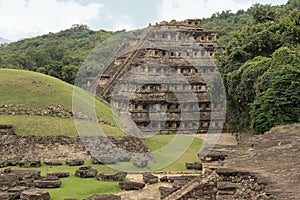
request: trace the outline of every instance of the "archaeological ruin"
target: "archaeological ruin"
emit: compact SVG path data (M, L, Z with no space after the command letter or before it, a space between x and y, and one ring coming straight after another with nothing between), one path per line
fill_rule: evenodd
M94 80L89 77L88 82L89 87L97 87L95 93L102 98L111 103L121 112L129 111L129 115L134 122L144 133L160 134L187 133L203 133L207 132L209 128L219 128L223 125L222 120L214 116L213 121L211 115L212 107L217 105L211 102L211 96L208 91L207 84L210 76L216 69L212 58L218 48L217 43L217 32L205 31L201 26L201 20L197 19L189 19L182 21L163 22L153 25L151 25L128 42L124 43L117 51L118 56L106 65Z

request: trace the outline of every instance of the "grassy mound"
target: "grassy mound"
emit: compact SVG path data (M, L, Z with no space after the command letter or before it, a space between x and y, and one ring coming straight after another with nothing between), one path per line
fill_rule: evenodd
M16 115L10 115L3 113L0 116L0 124L11 124L15 127L17 134L21 134L70 135L77 135L73 120L72 118L65 119L58 117L43 116L43 111L48 109L50 107L55 107L67 112L72 112L72 102L73 86L60 80L43 74L22 70L4 69L0 69L0 89L1 93L0 98L0 105L7 106L11 109L20 108L34 114L30 115L18 115L18 111L16 111ZM115 124L111 110L108 104L99 99L95 99L95 108L97 116L113 124ZM78 89L77 101L80 102L79 109L81 112L81 106L84 106L94 102L94 97L84 90ZM101 127L111 135L115 134L118 135L123 133L117 128L102 124ZM91 108L90 110L84 109L83 115L88 115L95 111ZM2 107L2 111L8 108ZM38 117L36 113L40 113Z

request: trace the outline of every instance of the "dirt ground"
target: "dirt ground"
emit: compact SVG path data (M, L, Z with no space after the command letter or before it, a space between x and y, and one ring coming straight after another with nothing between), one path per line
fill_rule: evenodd
M250 137L241 142L240 146L244 147L240 151L228 156L224 162L224 167L250 172L254 172L264 181L268 184L268 192L276 195L277 198L281 200L300 200L300 127L299 123L294 125L289 125L277 127L264 135Z
M168 187L172 187L172 183L168 182L168 183L159 181L158 183L150 185L148 183L143 190L138 190L140 191L134 190L136 191L122 191L115 194L121 196L122 199L131 200L159 200L160 198L159 187L161 186ZM130 174L126 176L129 180L143 183L143 178L142 174ZM158 173L152 173L155 175L159 177L160 178L163 176L180 176L184 174L172 173L168 173L164 174ZM192 173L186 173L186 175L196 175L198 174Z

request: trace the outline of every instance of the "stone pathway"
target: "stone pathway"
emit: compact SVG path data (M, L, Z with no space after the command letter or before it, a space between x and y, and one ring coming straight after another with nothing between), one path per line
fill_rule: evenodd
M172 183L168 182L161 182L159 181L158 183L149 185L148 183L143 190L129 191L122 191L114 194L121 196L122 199L131 200L159 200L160 198L159 187L163 186L166 187L172 187ZM143 183L143 178L142 174L128 174L127 177L130 181L134 181ZM160 178L164 176L180 176L184 174L172 173L168 173L164 174L158 173L152 173ZM185 174L186 175L198 175L199 173L197 174L193 173Z

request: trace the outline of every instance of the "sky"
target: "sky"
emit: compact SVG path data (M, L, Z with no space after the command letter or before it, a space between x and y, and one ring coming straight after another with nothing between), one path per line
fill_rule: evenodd
M102 29L115 31L124 29L129 30L146 27L150 23L160 22L165 20L169 21L173 19L180 20L190 18L197 18L210 17L213 13L225 10L231 10L235 12L240 9L246 9L255 3L278 5L279 4L285 4L288 0L125 0L33 0L0 0L0 37L11 41L15 41L20 39L58 31L70 28L74 24L87 24L93 30L97 30Z

